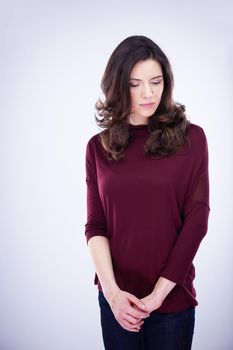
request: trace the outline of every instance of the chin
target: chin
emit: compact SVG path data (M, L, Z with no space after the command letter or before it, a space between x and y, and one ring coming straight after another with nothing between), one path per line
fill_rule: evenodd
M148 114L141 117L148 118L149 118L154 115L155 111L154 112L149 114L148 116Z

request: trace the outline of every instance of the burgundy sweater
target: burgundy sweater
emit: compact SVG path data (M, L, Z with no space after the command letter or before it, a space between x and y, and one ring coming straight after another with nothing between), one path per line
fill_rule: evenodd
M114 273L117 285L122 289L133 294L140 299L151 293L159 277L163 276L177 284L165 299L162 305L157 311L164 312L175 312L180 311L191 305L198 305L193 281L195 277L195 268L193 264L193 259L208 228L209 202L208 146L206 136L202 128L195 124L191 123L188 130L189 143L185 144L179 152L174 155L157 159L153 159L144 154L143 146L149 135L148 125L133 125L129 124L130 140L125 152L125 157L118 161L108 160L97 133L90 138L86 146L87 219L85 226L85 233L87 242L92 236L104 236L109 239ZM99 290L103 289L95 272L94 282Z

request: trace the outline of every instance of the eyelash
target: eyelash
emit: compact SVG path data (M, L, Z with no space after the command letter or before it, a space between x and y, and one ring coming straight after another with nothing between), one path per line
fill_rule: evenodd
M152 82L152 84L156 85L160 84L161 80L157 82ZM139 86L139 84L137 85L129 84L130 87L135 87Z

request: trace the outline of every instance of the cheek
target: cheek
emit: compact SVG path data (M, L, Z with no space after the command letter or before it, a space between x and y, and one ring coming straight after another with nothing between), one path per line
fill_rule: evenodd
M156 97L159 101L161 98L163 93L163 89L160 89L160 90L156 92Z
M131 92L131 101L132 105L135 105L137 101L138 98L136 93L135 92Z

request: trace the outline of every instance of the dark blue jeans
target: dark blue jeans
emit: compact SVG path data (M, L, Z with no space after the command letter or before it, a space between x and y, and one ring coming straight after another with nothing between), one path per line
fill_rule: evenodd
M124 329L115 318L113 313L107 301L104 296L103 292L99 291L98 298L100 310L102 333L105 350L190 350L192 345L192 340L194 331L195 319L195 307L190 307L183 311L172 313L160 313L155 311L151 312L150 317L146 318L139 332L132 332Z

